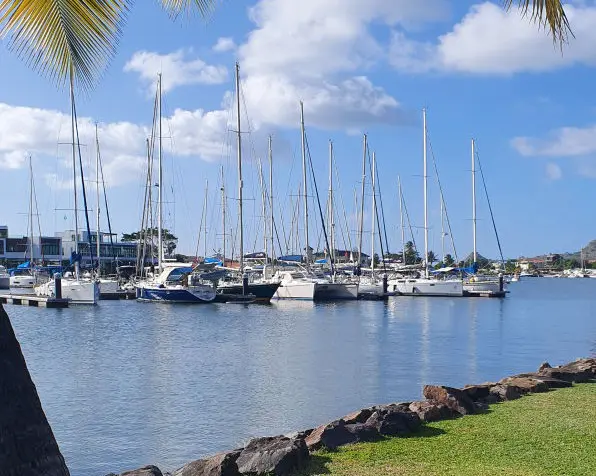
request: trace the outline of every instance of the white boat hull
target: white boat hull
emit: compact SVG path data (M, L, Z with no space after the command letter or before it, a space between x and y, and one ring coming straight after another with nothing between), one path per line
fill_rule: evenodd
M63 299L68 299L73 304L86 304L95 305L99 301L100 289L97 281L89 281L63 278L61 281L61 293ZM55 297L55 283L53 279L45 283L35 287L35 292L37 296Z
M33 276L28 276L22 275L20 276L11 276L9 286L12 288L29 288L29 289L33 288L38 284L36 278Z
M314 300L316 283L312 282L291 282L285 284L283 283L279 286L272 299L277 299Z
M463 288L464 292L475 293L497 293L502 292L501 286L498 281L490 280L480 280L475 282L469 281L464 283Z
M118 282L114 280L106 279L100 279L99 281L100 293L116 293L121 291L121 289Z
M388 285L389 291L394 292L399 295L414 296L449 296L458 297L463 296L463 284L461 280L443 280L421 279L410 279L405 278L401 279L395 279L389 280Z

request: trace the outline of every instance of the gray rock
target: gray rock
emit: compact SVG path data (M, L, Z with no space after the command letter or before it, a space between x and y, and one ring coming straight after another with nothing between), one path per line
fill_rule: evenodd
M306 430L297 431L284 435L288 438L293 439L304 439L308 437L314 430L315 429L308 429Z
M150 465L138 469L124 472L119 476L163 476L162 472L155 466Z
M39 398L8 316L0 303L0 476L69 476L69 472L41 405Z
M549 391L549 386L542 380L529 377L508 377L501 380L499 384L511 386L515 387L517 391L521 394L534 393L540 393Z
M475 408L474 403L462 390L445 386L439 386L425 385L423 391L424 396L427 400L442 404L454 411L462 415L472 414L475 413Z
M340 419L321 426L315 429L305 440L307 446L310 451L315 451L324 447L330 449L336 449L337 447L356 442L358 441L358 437L355 432L349 430L344 421Z
M409 410L417 414L420 419L425 422L432 422L450 418L453 416L453 412L446 405L425 401L419 401L417 402L412 402L409 406Z
M381 409L374 412L369 418L365 424L366 426L375 428L379 434L386 436L397 436L409 434L418 430L421 425L421 421L417 414L408 410L404 411L396 409Z
M208 458L193 461L178 469L171 476L240 476L241 474L238 470L236 461L241 451L237 451L220 453Z
M370 416L373 412L373 410L369 408L365 408L367 409L362 409L355 412L349 414L341 419L347 424L365 423Z
M490 393L501 401L506 401L521 398L522 394L516 387L504 384L499 384L491 388Z
M548 368L552 368L550 364L546 361L542 363L538 369L538 372L542 372L544 370Z
M493 382L486 382L486 383L475 385L466 385L462 390L463 393L470 398L473 402L483 402L490 394L490 388L497 384Z
M310 456L304 440L300 439L290 439L283 436L257 438L250 441L237 458L236 462L239 472L243 475L249 475L253 476L266 475L282 476L301 468L309 460Z

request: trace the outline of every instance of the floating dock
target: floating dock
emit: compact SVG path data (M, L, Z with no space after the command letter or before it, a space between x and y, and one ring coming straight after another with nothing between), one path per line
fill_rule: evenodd
M69 305L69 299L44 297L28 294L20 294L0 293L0 303L5 304L9 304L51 308L67 308Z

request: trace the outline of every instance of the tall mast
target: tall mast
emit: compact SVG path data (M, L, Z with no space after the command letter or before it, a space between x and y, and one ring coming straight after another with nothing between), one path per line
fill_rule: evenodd
M359 265L361 265L362 261L362 251L363 229L364 210L365 192L366 166L367 144L367 136L368 135L364 134L363 143L363 160L362 173L361 196L359 224L359 245L358 249Z
M268 147L269 169L269 197L270 219L270 243L271 263L273 266L274 258L274 222L273 199L273 167L272 144L272 136L270 135L268 139Z
M301 116L301 148L303 172L303 186L304 222L305 244L306 268L310 271L309 252L309 241L308 218L307 174L306 151L305 125L304 122L304 112L303 101L300 102Z
M33 269L34 248L33 239L34 238L33 234L33 179L32 162L32 158L29 154L29 163L30 185L29 222L30 222L30 255L29 259L30 265L30 269ZM40 239L40 247L41 245L41 237Z
M203 231L204 235L204 258L208 257L207 256L207 221L208 199L208 180L206 180L205 190L204 207L204 227Z
M222 264L225 268L226 244L226 200L224 178L224 168L222 164L221 169L221 193L222 215L222 225L223 241Z
M441 222L441 241L442 259L443 265L445 261L445 248L444 244L445 240L444 241L446 234L445 235L444 224L444 207L443 198L441 194L440 196L440 200Z
M472 212L473 234L473 263L477 263L477 252L476 219L476 192L475 169L475 142L473 138L471 141L471 149L472 171Z
M161 274L162 269L163 253L162 231L163 223L163 199L162 188L163 173L162 160L163 156L162 137L162 77L160 72L158 75L158 90L159 106L158 110L159 118L159 125L158 132L159 136L158 171L158 270Z
M96 250L98 263L97 272L98 278L101 274L100 251L100 203L99 180L99 160L100 154L99 150L98 129L97 123L95 124L96 152L96 197L97 201L96 220L97 229L96 234Z
M243 231L243 190L242 167L241 134L240 95L239 64L240 63L236 63L236 76L235 80L236 86L237 112L237 146L238 168L238 201L239 239L239 248L240 256L239 260L240 268L240 274L243 275L244 271L244 249L243 238L244 240Z
M374 260L375 230L376 226L376 183L375 178L376 170L376 155L373 150L372 157L372 169L371 171L372 177L371 181L372 185L372 220L371 243L371 278L374 278L375 265Z
M405 240L404 216L403 211L403 195L402 190L401 179L398 174L398 183L399 197L400 219L401 234L402 248L402 261L404 266L408 263L406 263Z
M329 216L330 242L330 247L329 254L331 263L335 261L335 229L334 214L333 191L333 142L329 139L329 212L328 210Z
M427 200L427 178L427 138L426 115L426 109L423 109L423 180L424 202L424 247L425 253L424 257L425 277L429 278L428 263L428 223Z
M266 213L266 193L261 159L258 159L259 182L261 190L261 197L262 205L261 210L263 222L263 243L265 255L267 258L268 254L267 224Z
M75 253L78 253L79 230L78 219L78 200L76 183L77 177L76 145L75 142L76 137L75 126L75 107L74 84L74 72L71 66L70 75L70 90L71 112L71 123L72 145L73 182L74 202L74 218L75 222L74 245L74 249ZM78 280L79 274L79 268L78 259L75 262L75 275Z

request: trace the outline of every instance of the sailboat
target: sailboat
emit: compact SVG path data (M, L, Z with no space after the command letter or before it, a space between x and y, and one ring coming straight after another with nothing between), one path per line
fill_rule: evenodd
M403 277L393 278L388 281L389 290L402 295L417 296L463 296L463 287L461 279L437 279L429 275L428 257L429 253L428 240L428 199L427 150L427 141L426 110L423 108L423 182L424 204L424 276L419 278Z
M300 268L280 271L276 272L276 278L280 280L280 285L273 298L278 299L303 300L345 300L358 299L358 284L335 282L334 267L331 259L331 279L323 273L315 273L311 267L311 250L309 242L309 227L307 179L306 140L303 103L300 101L301 117L301 143L303 182L302 188L304 209L305 263L304 269Z
M471 296L493 296L504 297L506 294L504 288L503 276L489 276L477 274L477 234L476 225L477 221L476 214L476 164L475 141L473 138L471 141L472 179L472 216L473 238L473 254L472 273L464 281L463 286L464 294Z
M246 274L245 271L243 208L243 188L242 165L242 151L241 124L239 64L236 63L235 75L237 110L237 128L236 132L237 136L238 192L238 215L239 237L239 267L238 272L239 278L220 282L217 289L218 293L232 295L252 295L256 301L265 302L269 302L276 292L279 286L279 282L265 279L265 276L254 274ZM269 143L269 148L270 168L272 165L271 140ZM271 229L271 237L274 233ZM225 224L224 226L224 237L225 235Z
M43 283L49 279L49 274L43 271L40 267L35 265L33 221L34 211L34 202L36 205L35 190L32 163L32 159L29 155L29 233L27 250L25 256L26 261L10 271L9 286L13 288L34 288L34 286Z
M162 80L160 73L158 79L157 97L158 103L158 141L159 145L158 166L158 258L157 276L135 283L136 298L141 301L172 303L210 303L215 300L216 294L214 286L204 283L200 274L195 273L190 264L165 262L163 256L163 242L162 238L163 224L163 175L162 158L163 154L162 137Z
M74 240L74 250L71 256L71 260L74 265L74 275L62 278L61 281L61 290L62 298L67 299L73 304L87 304L96 305L99 299L99 283L94 279L85 279L80 276L80 262L82 258L79 249L78 203L77 184L77 153L78 153L82 187L83 187L83 194L88 235L90 241L89 224L84 183L77 121L76 116L76 108L74 92L74 75L71 69L70 81L71 123L73 178L74 208L75 227ZM55 297L55 290L56 286L55 279L53 278L41 285L34 288L37 296Z

